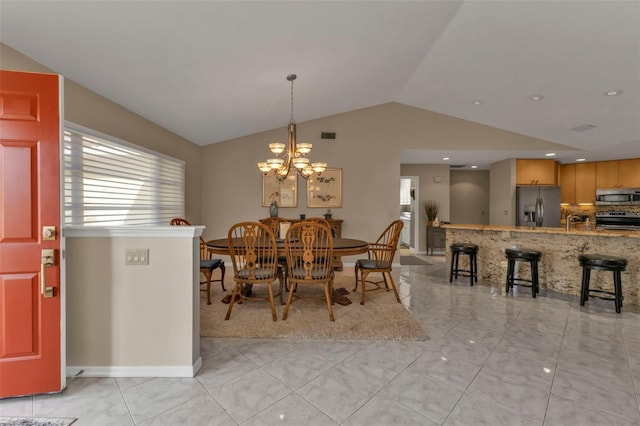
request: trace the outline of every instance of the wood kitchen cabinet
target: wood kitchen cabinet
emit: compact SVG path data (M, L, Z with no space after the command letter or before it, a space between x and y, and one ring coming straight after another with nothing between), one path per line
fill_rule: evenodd
M555 160L537 159L516 159L516 185L557 185L558 164Z
M632 159L596 162L596 187L598 188L640 187L640 158L636 159Z
M575 200L577 204L584 203L595 203L596 183L596 163L592 162L580 163L575 164Z
M560 181L559 182L561 190L561 203L566 204L576 204L576 164L562 164L559 168Z
M573 204L588 203L595 203L596 177L596 162L590 162L588 163L566 164L560 166L561 203Z
M620 186L618 182L618 160L612 161L602 161L596 163L596 184L597 188L614 188Z
M633 159L619 160L618 169L618 177L621 184L622 182L623 187L640 188L640 158Z

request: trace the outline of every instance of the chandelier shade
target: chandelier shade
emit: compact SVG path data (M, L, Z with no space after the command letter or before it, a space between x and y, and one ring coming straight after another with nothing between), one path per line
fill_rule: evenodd
M285 180L291 171L296 173L305 179L307 179L314 174L320 174L327 169L327 163L319 162L311 163L307 155L312 151L312 144L303 142L297 144L296 137L296 126L293 114L293 82L298 77L294 74L291 74L286 77L291 83L291 116L287 127L288 141L286 145L280 142L273 142L268 145L270 152L276 156L270 158L263 162L258 162L256 167L266 176L275 176L281 182Z

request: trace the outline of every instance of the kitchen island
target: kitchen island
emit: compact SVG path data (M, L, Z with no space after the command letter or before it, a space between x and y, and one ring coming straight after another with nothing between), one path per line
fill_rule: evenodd
M478 279L487 282L504 284L506 277L506 259L504 253L505 248L527 247L539 250L543 253L539 266L539 275L540 287L554 291L579 296L581 287L582 269L577 258L580 254L597 253L623 257L628 260L627 268L622 274L622 287L625 304L639 305L640 275L640 231L615 231L611 230L579 231L575 230L567 231L563 228L536 228L517 226L447 224L441 227L446 228L447 252L447 262L451 262L449 246L452 242L478 244ZM607 271L592 271L590 288L613 290L612 273ZM529 277L529 267L527 263L519 265L519 275Z

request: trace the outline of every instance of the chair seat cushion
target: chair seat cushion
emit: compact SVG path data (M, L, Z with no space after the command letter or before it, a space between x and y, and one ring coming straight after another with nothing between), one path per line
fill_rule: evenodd
M329 278L331 271L329 271L324 267L317 267L313 266L311 270L311 278L316 279ZM297 268L293 268L292 273L290 279L304 279L306 276L306 269L299 267L295 267Z
M579 256L579 261L581 266L595 267L614 270L617 269L624 270L627 264L627 260L624 258L614 256L598 254L584 254Z
M539 250L525 248L509 249L505 249L505 254L507 258L519 259L526 260L540 260L542 254Z
M356 263L360 269L390 269L391 265L388 261L369 259L359 259Z
M200 268L203 269L214 269L218 267L222 264L222 259L204 259L200 260Z
M255 278L262 280L271 278L275 278L275 270L268 268L255 268ZM239 278L246 279L250 278L250 270L246 268L242 268L237 274Z
M463 252L470 252L477 251L479 247L475 244L467 243L454 243L449 246L451 250Z
M478 245L467 243L454 243L450 245L450 249L454 252L465 253L473 253L478 251Z

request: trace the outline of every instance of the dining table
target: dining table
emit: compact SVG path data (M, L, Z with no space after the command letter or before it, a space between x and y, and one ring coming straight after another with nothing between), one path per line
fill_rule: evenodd
M333 252L334 256L349 256L367 253L369 244L367 241L349 238L333 238ZM221 255L230 255L228 238L220 238L206 241L206 245L211 252ZM342 288L340 289L335 289L332 298L333 301L342 305L352 304L346 296L349 292ZM284 239L277 239L278 256L286 256ZM334 267L334 270L341 270L341 267Z
M348 238L333 238L333 252L334 256L349 256L367 253L369 243L363 240ZM225 255L230 255L228 238L220 238L207 241L206 244L210 251L216 254ZM281 256L286 256L284 240L278 239L277 241L278 255Z

